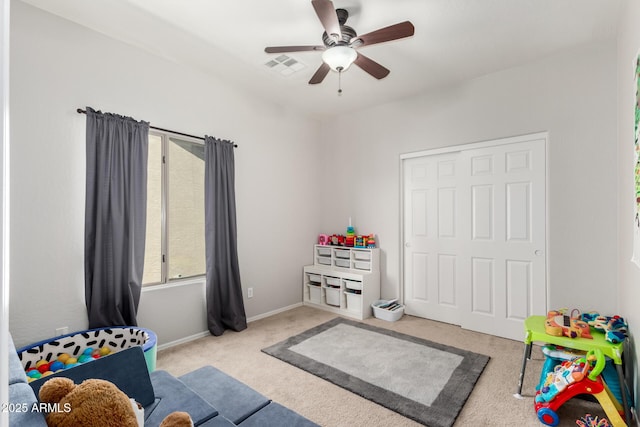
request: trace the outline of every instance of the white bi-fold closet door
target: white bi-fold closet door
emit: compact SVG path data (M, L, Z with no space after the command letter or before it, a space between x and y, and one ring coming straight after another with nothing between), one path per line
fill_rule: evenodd
M537 134L401 155L403 194L402 204L403 216L403 297L408 314L459 325L464 328L518 340L524 337L523 320L531 314L546 314L546 134Z

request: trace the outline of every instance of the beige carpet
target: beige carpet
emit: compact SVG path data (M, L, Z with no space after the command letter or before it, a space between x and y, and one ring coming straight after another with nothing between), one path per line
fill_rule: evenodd
M269 346L334 318L335 314L307 307L301 307L250 323L247 330L239 333L228 331L219 337L208 337L158 352L157 368L166 370L175 375L181 375L204 365L212 365L245 383L269 398L292 409L319 424L328 427L418 426L419 424L304 371L261 352L262 348ZM523 390L523 400L512 397L516 390L522 359L523 343L464 330L459 327L406 315L395 323L372 318L363 322L490 356L490 360L454 426L544 426L538 420L533 408L533 397L544 357L538 347L534 348L532 359L528 364ZM567 403L558 411L561 421L559 426L576 426L575 419L588 413L600 416L606 415L597 404L574 399Z

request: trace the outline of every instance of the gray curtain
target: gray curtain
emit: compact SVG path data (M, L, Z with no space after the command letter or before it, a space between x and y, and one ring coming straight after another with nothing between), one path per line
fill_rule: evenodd
M124 325L137 326L136 317L142 283L146 222L147 169L149 124L114 114L97 112L87 106L86 147L86 197L85 220L85 296L90 328Z
M247 326L242 293L237 252L237 239L234 170L234 147L232 143L207 136L205 136L205 235L206 257L206 296L208 329L215 336L223 335L225 329L239 331L244 330Z

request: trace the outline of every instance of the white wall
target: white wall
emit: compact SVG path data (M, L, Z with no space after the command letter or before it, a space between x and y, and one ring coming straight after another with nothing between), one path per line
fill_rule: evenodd
M314 169L319 124L227 85L226 81L174 64L17 1L12 3L11 28L12 151L11 298L10 328L19 346L53 336L57 327L68 326L72 332L87 327L84 299L83 250L85 171L85 116L75 113L76 108L88 106L149 121L154 125L198 135L207 134L237 141L236 161L239 255L243 288L254 287L254 299L245 300L247 316L252 317L298 303L301 299L301 266L311 262L311 246L317 235L318 214L308 208L316 201L317 176ZM139 309L140 325L157 331L162 344L206 331L202 300L203 285L195 285L143 292ZM305 164L305 174L300 174L300 164Z
M524 66L495 73L452 87L351 114L323 125L323 164L327 172L322 183L324 191L320 206L325 206L322 217L322 229L328 232L344 229L350 215L359 233L378 233L383 256L382 297L398 297L400 289L400 206L399 155L403 153L544 131L549 131L548 159L549 257L549 308L573 307L610 313L617 311L617 228L616 129L616 60L615 41L577 49Z
M635 386L636 408L638 408L640 388L638 384L640 377L637 370L640 347L638 336L640 332L640 311L637 306L640 301L640 268L630 261L633 248L633 221L635 213L634 206L635 202L634 169L635 165L633 141L634 127L635 84L634 75L636 58L640 50L640 3L636 1L627 1L621 15L618 38L618 124L618 133L617 146L619 159L618 182L619 219L618 224L620 253L618 258L620 275L618 296L620 311L626 316L630 326L634 351L632 355L634 370L631 375Z

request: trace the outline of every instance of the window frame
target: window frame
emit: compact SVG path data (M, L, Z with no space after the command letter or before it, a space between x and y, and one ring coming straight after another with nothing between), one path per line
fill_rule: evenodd
M142 287L147 289L151 288L172 286L191 283L205 279L206 271L200 274L175 278L168 278L170 257L169 250L169 239L171 231L169 227L169 223L168 206L170 198L170 193L169 170L171 158L168 154L170 141L171 138L204 146L204 142L196 138L168 131L149 130L149 135L161 138L161 213L160 229L161 237L161 258L160 281L142 283Z

